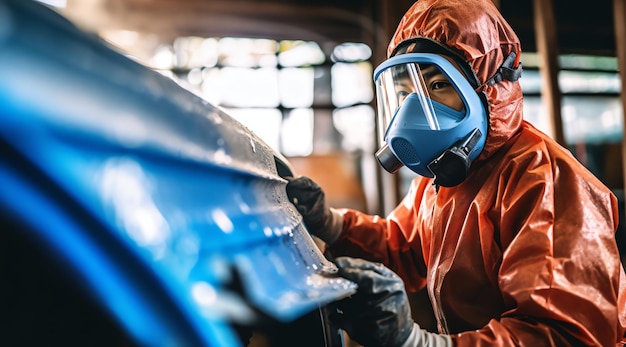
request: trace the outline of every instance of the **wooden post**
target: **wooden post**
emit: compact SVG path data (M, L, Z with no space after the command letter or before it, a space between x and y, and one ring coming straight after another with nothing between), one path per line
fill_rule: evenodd
M616 54L618 61L618 68L621 80L621 96L623 127L622 132L626 135L626 25L625 21L626 17L626 0L614 0L614 16L616 43ZM626 185L626 142L624 139L624 135L622 135L622 173L624 185Z
M552 127L552 136L557 142L566 147L567 145L564 137L561 113L561 95L558 83L558 74L559 70L558 57L559 52L557 48L558 44L556 37L556 28L553 7L553 1L543 0L534 0L533 4L534 10L534 21L537 49L540 59L540 71L542 78L542 101L547 107L548 115L550 119Z
M379 0L378 2L380 16L378 20L381 29L373 47L373 61L375 66L384 61L387 57L387 47L403 15L413 4L415 0L399 0L395 1ZM380 206L376 214L385 215L395 208L406 192L400 191L401 181L399 174L389 174L377 163L377 168L378 188L380 192ZM377 136L377 148L380 148L380 144ZM376 111L375 100L372 105ZM378 123L374 126L378 127Z

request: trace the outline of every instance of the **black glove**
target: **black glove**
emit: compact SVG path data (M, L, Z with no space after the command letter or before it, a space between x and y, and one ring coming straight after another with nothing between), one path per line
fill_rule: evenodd
M337 312L330 315L331 321L339 327L345 330L352 339L364 346L384 346L388 347L401 346L407 341L415 328L419 334L421 332L419 328L414 322L411 315L410 306L404 287L402 279L392 271L381 264L359 259L347 257L340 257L334 260L339 270L339 275L359 284L357 293L350 297L334 303L331 308L335 308Z
M337 214L332 212L327 203L324 192L321 187L310 178L305 176L295 178L287 178L288 182L286 187L286 191L289 199L303 217L304 224L310 233L330 244L335 241L341 231L343 218Z

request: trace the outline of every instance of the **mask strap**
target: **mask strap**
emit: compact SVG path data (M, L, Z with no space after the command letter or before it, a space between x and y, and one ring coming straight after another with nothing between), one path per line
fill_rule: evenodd
M522 71L522 65L518 58L516 52L511 52L502 64L498 70L495 75L485 82L486 85L492 86L497 83L501 82L503 80L507 80L513 82L517 81L521 77Z

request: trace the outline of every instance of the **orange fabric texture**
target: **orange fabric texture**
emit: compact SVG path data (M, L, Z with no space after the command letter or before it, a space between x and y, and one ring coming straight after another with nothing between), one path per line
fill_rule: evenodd
M410 292L427 286L440 332L450 334L456 346L614 346L623 337L626 326L626 280L615 240L618 217L617 201L614 195L564 148L522 119L522 93L518 82L503 81L494 85L481 87L489 102L489 129L485 147L478 160L472 164L468 178L458 186L435 188L432 179L417 176L404 200L386 218L368 215L352 209L341 210L344 215L343 234L329 249L335 255L357 256L384 263L403 278ZM482 83L490 78L512 50L520 54L520 43L512 30L489 0L418 0L402 19L389 47L389 54L402 41L417 37L433 39L459 52L469 63Z

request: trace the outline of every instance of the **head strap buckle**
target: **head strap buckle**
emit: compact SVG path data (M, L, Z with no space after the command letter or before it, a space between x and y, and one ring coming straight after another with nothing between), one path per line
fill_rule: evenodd
M515 52L511 52L502 64L498 70L495 75L486 82L487 85L492 86L497 83L501 82L503 80L507 80L513 82L517 81L521 77L522 71L522 64L520 61L516 67L514 66L517 56Z

